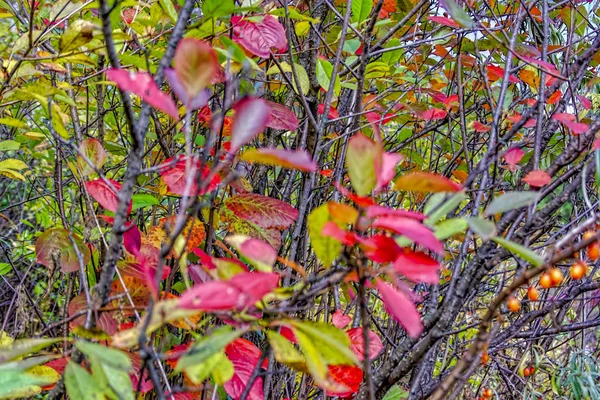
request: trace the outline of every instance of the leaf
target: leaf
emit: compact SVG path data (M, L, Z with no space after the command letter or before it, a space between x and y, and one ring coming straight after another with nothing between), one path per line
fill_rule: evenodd
M467 219L470 228L482 238L482 240L486 241L490 239L496 235L496 227L493 222L483 218L475 217L471 217Z
M577 118L575 115L566 113L555 113L552 117L552 119L560 122L568 128L572 133L576 135L587 132L588 128L589 128L587 124L583 123L577 122Z
M374 190L379 190L386 187L389 183L394 177L396 173L396 167L403 158L403 156L399 154L395 153L382 152L380 156L375 158L375 172L377 180L377 183Z
M223 350L221 350L208 357L204 360L185 369L185 373L188 379L195 384L200 385L211 375L217 384L222 384L231 379L234 373L234 368L232 363L226 356Z
M328 372L332 380L340 386L339 388L326 389L327 396L335 396L347 398L358 391L363 380L363 372L360 367L347 365L328 365Z
M116 212L119 200L117 194L121 189L121 184L113 180L100 178L95 180L86 182L85 187L91 196L104 208L112 212ZM128 213L131 211L132 206L130 202Z
M206 180L210 173L210 169L207 165L202 165L201 159L197 157L192 157L189 163L186 155L179 155L165 160L159 172L165 184L171 192L183 196L191 196L202 195L210 192L217 188L222 179L215 173L207 184ZM201 175L199 178L199 170L203 167Z
M225 346L243 334L243 331L237 330L232 330L229 326L225 326L216 329L208 335L195 343L179 360L176 367L176 371L181 371L193 366L201 363L206 359L223 350Z
M290 73L293 86L295 91L299 94L299 91L297 86L298 84L303 94L307 94L310 90L310 80L306 71L302 65L294 63L294 68L295 68L297 77L299 82L296 82L293 72L292 66L286 62L280 62L280 64L272 67L267 70L266 75L269 75L281 73Z
M342 329L352 322L352 318L348 315L343 314L341 310L336 310L332 315L332 324L336 327Z
M261 22L256 23L246 20L242 20L242 24L238 24L239 28L233 27L236 34L234 40L255 55L267 59L271 56L271 49L275 49L278 53L287 50L287 42L286 33L283 27L276 18L271 15L266 15Z
M64 53L75 50L88 43L93 39L93 32L96 27L92 22L84 20L74 20L68 27L61 37L59 44L59 49L60 53Z
M504 158L506 162L509 166L509 170L514 173L516 171L516 167L523 157L525 153L519 148L515 147L510 149L504 154Z
M213 18L217 18L230 15L233 13L235 8L233 0L207 0L202 4L203 17L207 19Z
M63 341L63 338L42 338L38 339L24 339L4 344L0 346L0 364L8 362L36 352L53 344Z
M156 205L160 204L158 199L154 196L149 194L143 193L140 193L132 195L132 212L139 209Z
M192 38L183 38L177 46L174 58L174 67L175 75L171 74L167 75L172 88L186 107L193 109L199 108L201 106L190 107L194 101L211 82L219 67L216 53L211 46L200 40Z
M110 388L119 400L134 400L135 398L132 382L129 373L125 370L119 369L105 363L98 361L98 356L89 356L93 376L102 387Z
M382 400L397 400L408 399L409 393L404 390L403 390L397 385L393 385L388 391Z
M27 129L28 125L24 122L18 119L10 117L3 117L5 118L0 118L0 125L4 125L10 127L25 129Z
M411 339L417 339L421 334L423 330L423 326L421 321L421 317L411 299L404 293L396 289L391 285L379 279L376 282L376 287L380 294L386 309L391 316L402 325Z
M41 386L51 384L57 381L60 377L52 368L40 366L25 370L18 368L5 368L0 370L0 399L10 399L26 397L29 398L34 398L36 394L40 393L42 390Z
M73 244L73 240L79 253L82 257L83 266L87 265L91 259L90 249L85 245L79 237L62 228L53 228L47 230L38 237L36 241L35 248L37 259L37 263L41 264L51 269L56 268L54 255L56 255L56 259L60 264L61 271L66 273L70 272L79 271L80 266L76 251Z
M333 73L333 65L329 61L318 58L316 66L316 74L317 80L319 84L323 90L328 91ZM337 96L341 89L341 85L339 75L336 75L336 80L334 84L334 92Z
M405 248L404 251L399 253L393 265L395 271L405 276L410 280L416 283L428 283L435 284L439 283L439 275L440 263L425 253L423 252L415 251Z
M331 266L334 260L338 257L342 250L342 244L337 240L329 236L323 235L323 229L328 222L335 223L340 229L344 227L344 224L335 218L331 212L331 203L326 203L312 210L307 219L310 242L315 254L326 269Z
M297 350L289 340L282 335L272 330L268 330L266 331L269 344L273 350L275 360L297 370L301 371L306 370L305 360L301 353Z
M69 362L65 368L64 379L67 393L71 400L101 400L105 399L104 392L92 375L90 375L87 371L77 364L73 362Z
M164 112L175 120L179 120L179 112L174 102L170 96L160 90L149 73L143 72L136 73L127 71L123 69L117 69L111 68L106 71L106 77L117 84L122 91L131 92L137 95L145 102L157 109ZM171 0L163 0L166 2Z
M538 192L522 191L520 192L507 192L497 197L495 197L485 211L483 216L488 216L528 206L538 201L541 194Z
M440 16L428 16L427 19L433 22L441 24L450 27L455 28L459 28L460 26L457 22L452 19Z
M176 23L178 19L178 15L176 10L171 0L159 0L160 5L169 17L173 23Z
M225 200L224 205L238 217L248 221L262 228L271 228L286 229L295 222L298 215L298 211L287 203L282 201L258 194L249 193L247 194L240 194L232 196Z
M263 228L245 219L239 217L235 213L225 206L224 206L219 209L219 215L222 222L226 224L226 230L232 233L240 234L255 238L269 243L269 244L275 248L279 248L281 244L281 232L275 227Z
M471 18L468 13L453 0L440 0L440 3L458 24L465 28L474 28L475 24Z
M269 109L269 113L267 121L266 126L274 129L291 131L295 131L298 126L298 120L294 112L285 106L281 104L269 101L265 101Z
M234 106L235 113L231 133L231 153L235 153L243 146L252 140L260 133L264 130L269 117L269 108L266 102L262 99L250 97L247 97L237 102Z
M528 183L531 187L538 188L542 187L546 185L551 182L552 178L546 171L540 170L533 170L528 173L522 180L523 182Z
M374 227L389 230L406 237L416 243L439 254L444 254L444 249L443 244L437 239L431 230L420 222L413 219L398 217L380 217L371 225Z
M531 250L519 244L503 238L497 237L493 237L492 240L501 245L512 253L516 255L524 260L529 262L533 265L537 267L544 265L544 259Z
M346 332L351 341L350 348L355 354L359 361L363 361L365 356L365 348L363 332L365 328L359 327L347 330ZM384 347L382 341L376 333L368 329L369 347L368 345L369 360L372 361L383 351Z
M0 151L16 151L20 149L20 143L13 140L5 140L0 142Z
M460 191L463 188L458 184L443 176L434 173L424 172L413 172L403 175L394 182L394 189L399 190L411 191L418 193L454 192Z
M377 183L377 176L375 170L375 161L380 153L380 149L376 143L359 132L349 140L345 162L353 189L360 196L366 196L374 189Z
M358 23L359 25L366 20L369 16L371 12L373 5L373 0L357 0L352 2L352 22Z
M430 201L426 204L424 212L429 216L425 221L426 224L430 226L434 224L451 211L460 205L468 197L464 191L461 191L452 195L447 195L442 192L437 193L430 197ZM445 197L448 200L444 201Z
M233 377L222 385L229 396L235 399L240 398L244 392L261 357L261 351L251 342L242 338L237 338L225 347L225 353L227 357L233 365L234 371ZM260 376L254 380L253 384L248 393L247 399L252 400L264 400L263 385L263 381Z
M80 340L75 343L75 345L84 355L95 357L99 362L120 370L127 371L132 369L131 361L127 355L121 351L113 349L94 343Z
M434 235L438 240L442 240L446 239L466 230L468 226L468 224L466 220L462 218L451 218L443 221L434 226Z
M271 245L263 241L242 235L231 235L225 238L225 241L233 247L261 272L271 272L274 264L277 258L277 252Z
M304 150L300 150L292 151L283 149L271 148L267 148L257 149L253 148L248 150L241 155L240 159L244 161L253 162L269 165L280 166L290 169L296 169L307 172L314 172L319 166L313 161L308 153Z
M25 181L25 179L23 175L17 171L28 168L27 164L20 160L14 159L6 159L1 161L0 162L0 175L4 175L12 179L16 179L20 180Z
M89 175L102 168L107 159L107 154L102 145L97 139L89 138L82 142L78 149L80 154L77 158L77 166L82 175L85 176ZM88 163L81 155L82 154L92 163L92 167Z

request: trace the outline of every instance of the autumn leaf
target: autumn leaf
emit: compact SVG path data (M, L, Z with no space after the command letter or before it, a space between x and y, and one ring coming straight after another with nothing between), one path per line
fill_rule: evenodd
M532 187L539 188L544 186L551 182L551 177L546 171L540 170L533 170L528 173L522 180L527 183Z
M423 330L423 326L421 321L421 317L411 299L405 294L388 283L387 283L379 279L376 282L376 287L380 294L386 309L390 315L404 327L410 337L414 339L418 338Z
M440 175L428 172L412 172L399 177L394 183L394 188L397 190L403 190L421 193L450 192L456 192L462 190L461 186L447 178Z

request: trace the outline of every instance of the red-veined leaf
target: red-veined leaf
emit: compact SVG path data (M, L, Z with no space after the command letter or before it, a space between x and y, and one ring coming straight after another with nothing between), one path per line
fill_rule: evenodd
M462 189L460 185L443 176L434 173L422 171L424 172L413 172L403 175L394 182L394 188L397 190L402 190L423 193L446 192L456 192Z
M198 185L198 175L201 165L201 159L193 157L190 163L189 170L186 170L187 166L187 156L180 155L176 157L171 157L164 162L160 170L160 175L170 191L173 193L184 196L189 196L202 195L211 191L217 187L221 180L219 176L215 174L207 185L205 181L210 172L210 168L205 165L202 171L202 175L200 181L200 188ZM192 178L189 186L186 191L188 177Z
M95 169L101 169L107 158L107 154L102 145L97 139L89 138L83 141L79 147L79 154L77 160L77 166L84 177L95 172ZM92 162L92 166L89 165L87 161ZM82 155L86 157L87 162L82 156Z
M319 167L312 159L310 155L304 150L298 150L294 151L274 148L265 148L257 149L253 148L246 151L241 155L240 159L250 162L254 162L262 164L280 166L290 169L296 169L307 172L313 172Z
M419 337L423 330L423 326L421 321L421 317L412 300L405 294L384 281L378 279L376 282L376 287L379 292L386 309L391 316L403 326L409 336L414 339Z
M229 396L235 399L240 399L256 367L260 360L261 352L254 344L243 338L239 338L225 346L225 353L228 359L232 362L234 369L234 375L230 380L223 384L223 387ZM264 400L263 385L262 378L259 377L255 379L246 399L250 400Z
M364 335L362 326L357 328L353 328L346 331L351 341L350 348L361 362L365 356ZM369 344L368 348L369 358L370 361L374 360L381 352L384 348L382 341L376 333L368 329L368 339Z
M527 183L532 187L539 188L544 186L551 182L551 177L546 171L540 170L533 170L528 173L522 180Z
M267 121L266 126L274 129L291 131L295 131L298 126L298 120L294 112L285 106L281 104L269 101L265 101L269 109L269 113Z
M285 30L276 18L268 14L261 21L257 23L245 20L238 21L235 31L236 33L234 40L255 55L266 59L270 57L272 48L279 52L287 50L287 42Z
M246 97L238 102L234 105L235 114L231 130L231 152L236 152L244 145L251 141L260 133L264 130L269 117L269 108L266 102L259 98Z
M348 397L357 392L363 380L363 372L360 367L348 365L328 365L328 375L335 385L330 385L334 387L326 390L327 396L336 396L342 398Z
M421 223L413 219L394 217L380 217L371 225L374 227L389 230L406 237L418 244L439 254L444 254L444 249L443 244L438 240L430 229Z
M225 206L238 217L263 228L272 228L285 229L295 222L298 215L298 211L286 202L258 194L250 193L234 195L225 200Z
M440 268L440 264L434 259L423 252L415 251L405 248L404 251L400 252L394 263L394 270L416 283L421 282L435 284L439 283L439 276L438 272Z
M80 270L80 265L77 253L81 255L82 261L84 266L90 262L91 258L90 250L77 235L70 232L62 228L53 228L47 230L37 238L35 246L37 264L38 263L52 269L60 267L62 272L68 273ZM53 258L56 253L57 259ZM74 242L77 249L76 251L73 242ZM55 261L59 264L55 266Z
M106 75L108 79L116 83L120 90L131 92L139 96L142 100L155 108L164 112L175 120L179 119L179 113L175 104L171 97L160 90L154 81L151 75L145 72L140 72L136 73L127 71L122 69L115 69L113 68L106 71Z
M348 315L343 314L341 310L336 310L332 315L332 324L336 327L340 329L344 328L345 327L352 322L352 318Z
M100 178L95 180L86 182L85 187L88 192L102 207L114 213L116 211L118 204L117 192L121 190L121 184L113 180ZM131 212L132 204L131 200L129 206L127 213Z

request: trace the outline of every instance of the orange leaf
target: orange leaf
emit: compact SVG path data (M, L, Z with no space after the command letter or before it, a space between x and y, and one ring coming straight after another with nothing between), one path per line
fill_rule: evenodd
M529 184L530 186L538 188L546 185L551 182L551 177L546 171L540 170L535 170L528 173L522 180L524 182Z
M460 190L463 188L456 183L445 177L437 174L423 171L424 172L413 172L402 176L395 181L394 186L395 190L402 190L420 193L445 192L455 192Z

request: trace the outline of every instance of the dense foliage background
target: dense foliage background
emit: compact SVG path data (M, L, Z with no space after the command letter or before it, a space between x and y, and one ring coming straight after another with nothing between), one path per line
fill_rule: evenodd
M600 62L600 15L597 1L387 0L236 1L232 0L0 1L0 398L75 399L281 399L286 398L433 399L600 399L598 359L600 223L598 211L600 168L597 68Z

